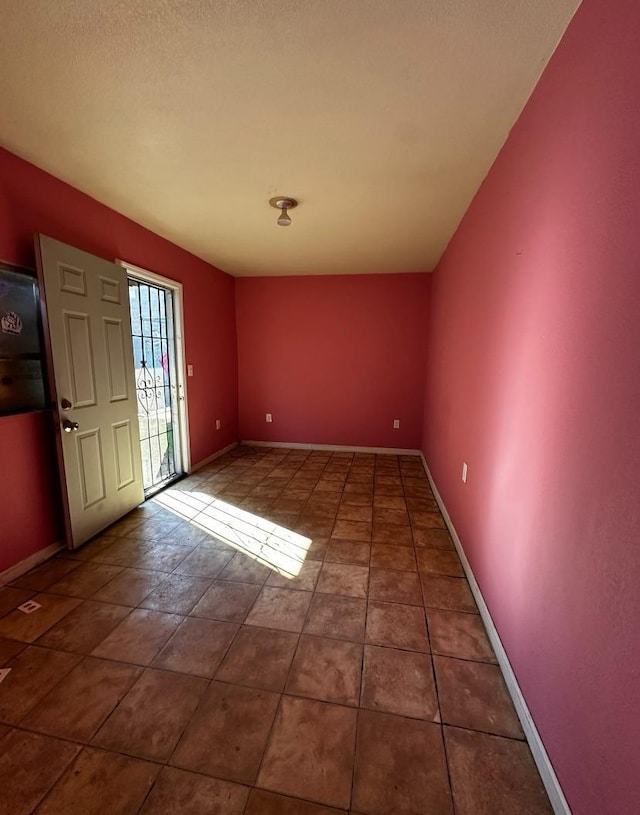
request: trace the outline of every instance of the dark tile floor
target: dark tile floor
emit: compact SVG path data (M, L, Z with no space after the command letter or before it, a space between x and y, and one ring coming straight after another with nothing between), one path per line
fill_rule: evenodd
M348 811L365 815L538 815L551 810L455 551L418 458L262 449L241 456L229 454L160 494L76 552L66 552L0 590L0 666L10 669L0 684L0 815L130 815L241 815L317 815ZM41 607L26 615L16 607L31 598Z

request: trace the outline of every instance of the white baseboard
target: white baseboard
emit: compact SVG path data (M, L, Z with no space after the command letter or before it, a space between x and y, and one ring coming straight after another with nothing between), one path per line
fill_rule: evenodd
M520 721L537 767L549 798L555 815L571 815L571 811L551 762L530 712L494 623L449 514L434 481L424 456L421 451L420 456L433 492L457 551L489 638L494 650L506 684Z
M0 586L6 585L47 560L62 549L66 548L64 544L55 543L34 553L25 559L4 571L0 575Z
M284 448L325 451L362 453L377 454L402 455L421 456L420 450L410 449L372 447L316 444L262 441L252 441L244 440L240 443L250 446L261 447Z
M238 442L233 442L220 450L196 463L192 464L188 472L190 474L200 469L210 463L214 461L233 449L238 446Z

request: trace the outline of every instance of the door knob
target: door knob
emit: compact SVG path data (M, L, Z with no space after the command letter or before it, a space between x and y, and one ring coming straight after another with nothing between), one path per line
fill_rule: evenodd
M79 423L75 422L65 419L62 423L63 430L67 433L77 431L79 427Z
M67 411L72 408L72 404L68 399L64 398L63 398L60 403L60 407L62 411Z

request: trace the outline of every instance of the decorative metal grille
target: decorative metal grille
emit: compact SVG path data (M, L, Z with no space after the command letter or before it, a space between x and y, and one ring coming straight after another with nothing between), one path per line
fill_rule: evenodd
M179 476L180 461L179 450L175 447L179 438L177 422L175 351L175 342L173 316L173 293L169 290L130 277L129 282L129 294L132 328L136 389L145 494L154 491Z

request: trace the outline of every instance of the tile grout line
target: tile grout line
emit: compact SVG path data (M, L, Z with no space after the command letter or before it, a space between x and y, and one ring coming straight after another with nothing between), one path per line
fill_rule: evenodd
M448 754L446 748L446 744L444 732L444 724L442 711L442 707L440 699L440 693L435 665L435 661L433 657L433 652L431 652L431 664L438 708L439 728L445 762L450 798L453 812L456 813L456 808L453 793L453 782ZM427 624L427 630L431 646L431 636L429 622L425 611L425 616Z

